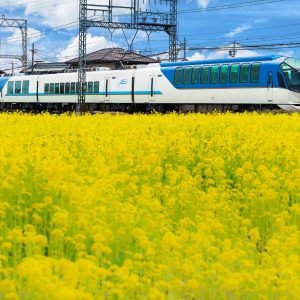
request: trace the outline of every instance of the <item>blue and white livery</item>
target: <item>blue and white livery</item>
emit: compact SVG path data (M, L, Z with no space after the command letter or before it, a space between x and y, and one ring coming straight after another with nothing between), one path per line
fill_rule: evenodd
M158 108L164 111L172 110L185 111L240 110L245 109L249 110L265 107L273 108L278 106L289 111L300 111L300 60L288 57L275 56L267 56L198 61L151 64L143 68L137 68L125 70L110 70L87 72L86 95L86 102L90 110L133 110L146 111L152 108ZM64 73L62 74L17 76L0 79L0 108L5 109L41 110L74 110L77 102L77 73Z

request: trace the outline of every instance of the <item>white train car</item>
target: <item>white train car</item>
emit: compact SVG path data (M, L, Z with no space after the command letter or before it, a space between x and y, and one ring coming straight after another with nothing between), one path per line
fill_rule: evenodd
M264 106L271 108L279 106L284 109L291 111L298 111L300 103L300 61L295 59L281 56L264 56L259 57L228 59L205 61L177 62L173 63L151 64L146 67L123 70L106 70L87 73L85 90L86 96L86 103L90 110L120 110L127 111L131 110L146 111L152 108L164 110L181 110L202 111L231 109L235 110L248 109L253 109ZM76 108L78 88L77 73L65 73L61 74L19 76L0 79L0 108L5 109L19 109L40 111L44 110L57 111L72 110Z

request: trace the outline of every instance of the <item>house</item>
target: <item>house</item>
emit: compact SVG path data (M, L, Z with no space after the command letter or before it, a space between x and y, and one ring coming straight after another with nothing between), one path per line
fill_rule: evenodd
M133 52L125 50L121 48L106 48L87 54L86 57L86 71L96 71L104 68L111 69L127 69L131 68L158 62L158 60ZM53 62L49 63L43 62L36 62L32 68L32 66L28 66L25 73L28 74L53 74L60 73L77 72L78 68L78 58L77 58L64 62Z
M48 63L42 62L38 62L33 65L33 66L34 67L30 66L26 69L26 74L51 74L62 73L66 72L69 68L69 67L70 66L63 62L54 62Z
M132 68L139 65L146 65L152 63L157 63L157 60L137 53L131 51L127 51L121 48L106 48L87 54L86 57L86 61L87 71L99 70L99 68L120 69L127 69ZM70 65L70 69L78 69L78 58L75 58L66 62L66 64Z

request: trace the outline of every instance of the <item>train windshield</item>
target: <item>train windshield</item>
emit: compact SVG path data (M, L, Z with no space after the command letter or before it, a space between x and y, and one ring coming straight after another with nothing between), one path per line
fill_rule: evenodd
M288 58L281 64L281 68L283 72L288 85L289 89L296 92L300 92L300 60L299 60L292 58Z

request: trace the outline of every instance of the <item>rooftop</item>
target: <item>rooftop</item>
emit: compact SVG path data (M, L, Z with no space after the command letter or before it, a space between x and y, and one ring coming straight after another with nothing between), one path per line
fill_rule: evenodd
M184 66L188 65L203 64L225 63L244 62L253 62L258 61L256 62L263 61L273 61L283 56L276 55L272 55L270 56L255 56L251 57L233 58L223 58L210 60L206 60L198 61L200 60L191 61L185 62L187 61L181 62L175 62L161 63L162 68L163 67L171 67L184 65Z
M86 62L89 63L93 63L100 62L104 63L115 62L121 62L124 64L144 64L155 63L158 61L157 60L134 52L123 50L125 49L119 48L106 48L87 54L86 57ZM65 62L68 64L78 64L78 58L76 58Z
M34 64L33 72L35 73L48 72L61 72L68 68L68 66L66 63L62 62L54 62L50 63L38 62ZM33 67L29 66L26 71L28 73L30 73Z

